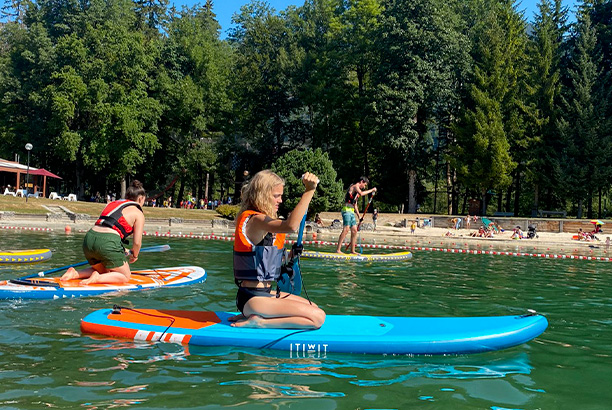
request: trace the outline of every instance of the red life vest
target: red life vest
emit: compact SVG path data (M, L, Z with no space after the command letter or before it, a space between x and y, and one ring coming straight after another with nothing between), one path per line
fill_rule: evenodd
M234 266L234 276L236 281L248 280L265 282L277 280L280 275L281 266L285 252L284 246L286 235L278 233L276 234L270 233L258 244L251 243L246 234L246 226L250 218L254 215L261 214L260 212L248 210L242 213L236 223L233 258Z
M107 227L111 228L118 232L122 240L123 240L133 233L133 228L127 221L123 215L123 209L129 206L135 206L142 212L140 204L130 200L124 199L111 202L104 209L99 218L94 225Z
M345 203L352 205L354 205L357 201L360 195L356 192L352 192L352 187L356 184L352 184L348 189L345 195Z

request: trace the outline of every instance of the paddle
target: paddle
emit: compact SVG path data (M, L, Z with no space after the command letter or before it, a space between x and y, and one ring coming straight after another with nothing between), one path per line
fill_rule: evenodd
M371 195L369 200L368 203L367 203L363 213L357 226L358 231L359 231L365 217L367 213L369 207L373 201L374 196L375 194L375 190Z
M306 212L303 217L299 228L297 240L292 249L293 254L291 260L287 263L286 268L289 272L282 272L277 282L277 286L281 291L297 295L301 295L302 283L302 279L299 262L299 258L303 249L303 236L307 214Z
M48 274L69 269L70 267L74 267L83 266L89 263L85 261L53 269L46 271L33 274L15 279L20 281L36 277L42 277ZM160 245L142 248L139 252L163 252L169 250L171 246L167 245Z

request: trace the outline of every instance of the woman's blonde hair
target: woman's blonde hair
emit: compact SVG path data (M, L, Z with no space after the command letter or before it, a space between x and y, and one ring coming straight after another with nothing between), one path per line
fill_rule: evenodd
M261 212L270 217L276 219L278 216L274 205L270 199L271 193L276 186L285 184L285 180L270 170L262 170L254 175L249 182L242 187L241 192L241 200L242 202L238 218L240 214L246 210L253 210Z

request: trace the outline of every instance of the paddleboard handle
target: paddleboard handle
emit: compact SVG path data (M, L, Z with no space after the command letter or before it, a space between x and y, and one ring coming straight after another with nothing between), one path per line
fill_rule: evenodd
M526 313L518 317L522 318L526 318L527 317L540 315L536 310L532 309L528 309Z
M113 305L111 314L121 314L121 310L122 308L121 306L114 304L116 305Z

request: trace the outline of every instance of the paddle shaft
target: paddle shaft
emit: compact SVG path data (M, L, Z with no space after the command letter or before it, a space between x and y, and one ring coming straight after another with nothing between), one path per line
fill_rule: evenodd
M69 269L69 268L74 267L82 266L88 264L88 260L83 262L81 262L57 268L52 269L47 271L41 272L18 278L20 280L32 278L37 277L42 277L48 274ZM171 246L167 245L160 245L142 248L141 248L140 252L163 252L169 250Z
M295 273L296 277L294 279L294 283L299 283L299 290L295 293L299 296L303 287L307 298L310 304L312 304L308 296L301 272L300 261L300 257L301 253L295 256L294 269L294 273L297 266L297 273ZM304 234L306 220L307 216L307 212L306 211L301 222L298 234L297 242L297 246L300 247L302 246L303 232Z
M299 228L297 240L297 245L300 246L302 245L303 238L303 234L305 229L305 224L307 216L307 212L306 212L303 217Z
M366 206L358 224L358 225L357 229L359 230L362 223L368 210L371 203L372 203L374 195L374 193L372 193L368 202L366 205Z

